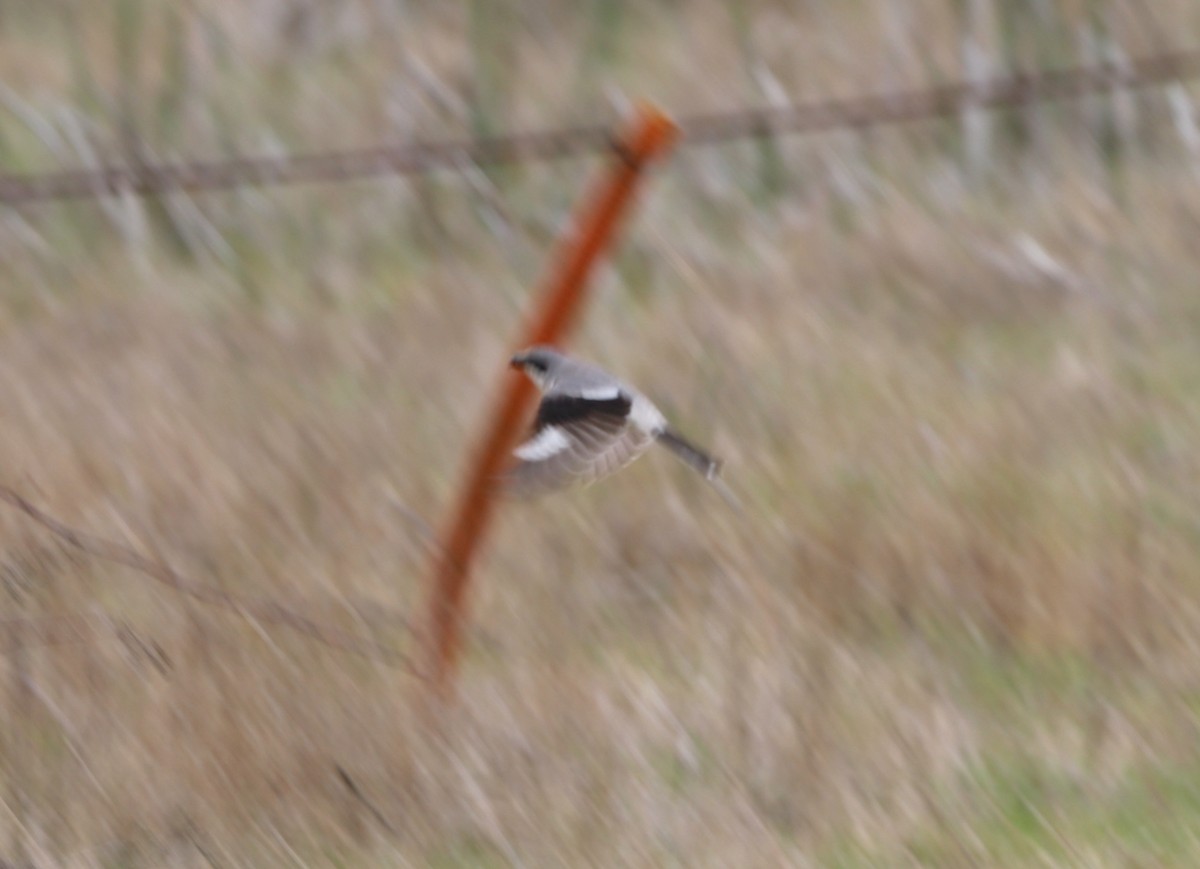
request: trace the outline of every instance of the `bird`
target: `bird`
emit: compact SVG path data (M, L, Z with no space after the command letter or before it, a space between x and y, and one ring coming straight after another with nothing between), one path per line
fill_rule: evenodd
M601 368L565 354L550 346L536 345L512 355L510 366L523 372L542 392L531 435L514 450L514 459L505 481L511 493L525 496L544 493L576 483L590 483L618 471L643 454L653 443L661 444L710 482L729 500L728 490L718 476L723 463L673 430L663 413L643 394Z

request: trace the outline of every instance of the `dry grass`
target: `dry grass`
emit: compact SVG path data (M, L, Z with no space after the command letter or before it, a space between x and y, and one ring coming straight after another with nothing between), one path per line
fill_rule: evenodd
M999 120L981 173L952 124L876 133L684 153L657 176L613 266L604 271L578 348L653 393L680 427L722 453L750 514L741 520L666 455L651 456L601 486L506 509L479 569L458 707L425 715L409 674L202 606L130 572L71 553L16 512L0 513L3 616L88 612L96 626L74 640L7 655L0 672L0 858L39 866L286 865L1193 865L1200 856L1200 521L1198 432L1200 189L1161 93L1136 102L1134 137L1114 155L1101 134L1110 101L1036 114L1033 138L1012 138ZM139 546L198 582L290 602L340 628L406 646L405 618L424 601L425 538L415 516L438 519L552 234L591 166L571 164L482 176L231 194L157 207L72 205L0 216L0 478L73 525ZM493 41L468 35L481 6L198 1L188 11L188 73L172 78L164 6L74 3L92 103L50 13L0 8L0 77L17 103L60 135L85 128L97 154L116 153L114 32L115 10L143 7L140 129L153 152L220 153L228 144L311 148L387 136L566 121L605 112L605 85L659 97L673 112L730 105L756 95L752 70L761 64L794 93L821 93L956 75L963 26L950 4L751 5L748 51L723 4L683 4L675 12L599 2L588 15L532 10ZM1133 52L1151 37L1124 5L1077 4L1044 26L1086 35L1091 11ZM52 165L54 136L0 110L3 166ZM1193 33L1200 10L1182 2L1153 4L1167 32ZM502 74L473 111L469 97L475 63ZM461 104L438 103L412 65L425 67Z

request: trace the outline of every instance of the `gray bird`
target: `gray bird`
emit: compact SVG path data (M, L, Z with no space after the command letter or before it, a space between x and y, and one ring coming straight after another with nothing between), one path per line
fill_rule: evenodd
M536 494L577 482L592 482L622 468L642 454L652 443L661 443L727 495L727 490L717 477L722 463L671 430L664 415L644 395L596 366L577 360L547 346L535 346L512 356L511 366L523 371L543 392L531 436L514 451L516 460L508 479L510 490L518 494Z

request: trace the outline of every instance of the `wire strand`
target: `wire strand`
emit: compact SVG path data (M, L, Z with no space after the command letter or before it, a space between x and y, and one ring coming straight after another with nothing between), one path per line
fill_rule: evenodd
M238 187L342 182L388 174L412 175L443 171L463 171L471 167L558 160L612 149L611 127L597 124L506 135L492 138L373 146L368 148L277 156L249 156L216 161L190 161L115 165L23 175L0 175L0 205L16 206L39 202L129 194L147 195L173 191L214 191ZM1200 50L1180 50L1131 60L1027 73L1016 73L975 82L959 81L933 87L688 116L679 120L683 148L709 145L747 138L861 129L953 115L966 110L1009 108L1042 101L1076 99L1113 89L1134 90L1200 77Z

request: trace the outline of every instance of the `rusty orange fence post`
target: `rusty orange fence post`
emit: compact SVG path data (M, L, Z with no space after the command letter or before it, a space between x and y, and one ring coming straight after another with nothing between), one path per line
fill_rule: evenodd
M506 369L498 400L488 418L486 428L434 557L432 599L429 620L432 682L444 693L449 690L458 655L465 595L472 556L481 541L494 505L494 481L505 469L534 399L534 387L525 377ZM645 164L666 153L678 134L676 125L655 107L641 104L631 122L614 144L614 156L598 184L583 201L572 228L555 251L544 287L516 348L532 345L560 343L580 309L590 269L607 245L621 216L626 212Z

